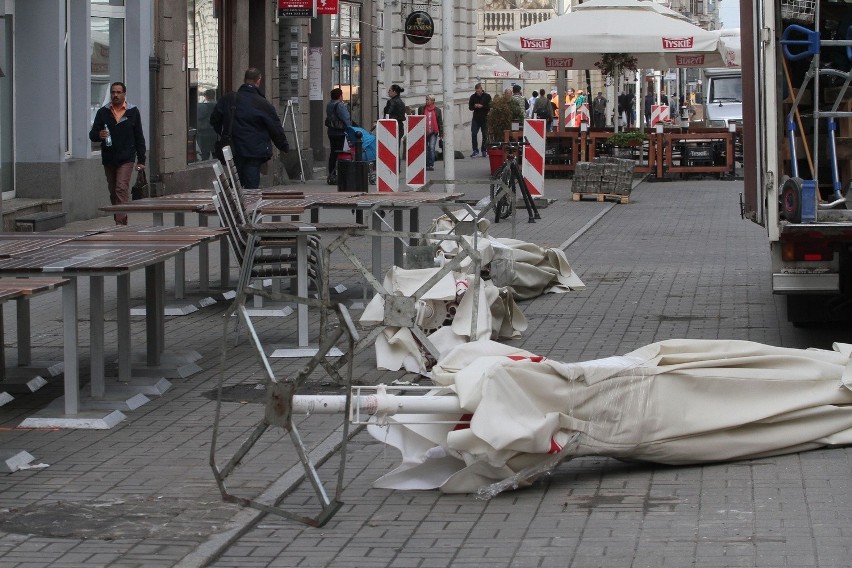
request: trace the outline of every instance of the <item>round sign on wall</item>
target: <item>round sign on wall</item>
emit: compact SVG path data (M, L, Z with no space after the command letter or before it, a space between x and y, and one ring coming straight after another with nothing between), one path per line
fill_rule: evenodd
M413 11L405 20L404 32L407 39L414 44L421 45L428 43L431 39L434 33L434 23L432 18L426 11Z

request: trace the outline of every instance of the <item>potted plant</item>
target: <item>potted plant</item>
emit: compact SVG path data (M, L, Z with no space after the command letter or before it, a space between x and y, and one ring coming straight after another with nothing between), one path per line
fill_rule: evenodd
M606 138L606 144L610 146L617 147L640 146L646 138L646 135L642 130L619 131Z
M629 131L622 131L614 133L605 139L605 144L609 146L613 147L613 156L618 157L628 158L632 159L634 154L632 148L640 147L646 138L645 133L641 130L631 130Z
M504 138L504 132L511 129L513 122L520 123L523 119L524 114L517 101L507 95L498 95L492 99L487 117L487 133L488 139L493 145L502 142ZM492 174L496 174L505 159L505 154L502 148L496 147L488 150Z

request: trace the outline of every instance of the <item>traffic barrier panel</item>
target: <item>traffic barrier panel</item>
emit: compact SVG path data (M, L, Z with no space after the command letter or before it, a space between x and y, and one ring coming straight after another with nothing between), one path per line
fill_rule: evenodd
M531 195L536 196L543 196L544 176L544 162L546 143L546 119L526 119L524 123L523 134L529 144L523 147L523 154L522 175Z
M425 155L425 148L426 128L425 115L413 115L407 116L406 125L406 184L412 188L418 188L426 184L425 175L425 168L426 164Z
M570 128L574 127L576 122L576 106L574 103L564 104L564 109L565 119L564 126Z
M399 125L396 119L378 119L376 127L377 155L376 167L377 181L377 188L379 192L396 192L399 186L399 142L398 135Z
M669 106L665 105L652 105L651 119L650 126L655 126L659 123L667 123L671 121L670 116L670 111Z

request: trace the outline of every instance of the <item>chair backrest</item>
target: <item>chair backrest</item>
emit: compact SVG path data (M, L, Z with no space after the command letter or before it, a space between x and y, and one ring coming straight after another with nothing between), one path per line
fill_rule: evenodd
M214 191L213 202L222 226L227 228L228 232L227 236L238 262L242 264L246 247L245 235L239 228L239 222L236 218L230 204L229 192L224 188L220 180L216 179L213 182Z
M232 186L230 177L219 162L214 162L213 167L216 180L218 180L223 190L223 197L227 200L229 207L234 215L234 217L241 225L248 223L248 217L246 214L245 208L240 195Z
M231 184L237 191L241 192L242 188L235 162L230 146L225 146L222 151L225 162L226 170L231 180Z

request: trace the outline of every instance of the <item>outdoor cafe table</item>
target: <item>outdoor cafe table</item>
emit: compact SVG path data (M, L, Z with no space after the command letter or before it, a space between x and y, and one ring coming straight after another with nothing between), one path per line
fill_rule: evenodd
M362 222L364 213L372 211L376 212L372 217L371 227L375 230L382 230L382 220L378 212L389 211L393 213L393 231L404 231L404 212L409 211L409 232L415 233L420 231L420 208L427 206L445 206L458 201L465 194L461 193L402 192L365 193L361 192L328 192L306 193L300 198L289 195L289 191L283 188L290 186L278 186L261 190L262 201L258 207L264 215L274 215L278 208L301 207L311 211L311 222L318 222L320 209L350 209L356 212L356 222ZM372 274L381 281L381 237L373 237L372 246ZM397 238L394 242L394 265L403 266L403 243Z
M276 222L249 224L243 227L249 235L249 241L245 255L246 259L252 258L256 245L264 239L295 239L297 255L297 296L301 298L308 298L308 237L312 235L334 233L343 233L354 234L367 228L363 225L350 223L309 223L297 221L288 221L284 222ZM307 304L299 303L296 308L297 314L297 341L300 352L309 345ZM250 263L246 261L246 266L242 267L239 293L243 292L248 285L251 269Z
M34 296L55 290L70 283L67 279L47 277L29 278L0 278L0 321L3 321L3 305L6 301L15 300L17 305L17 367L10 369L6 367L4 330L0 328L0 374L2 374L2 385L4 389L16 388L17 384L13 381L22 374L13 371L24 371L25 390L32 391L36 390L45 383L43 378L36 376L35 371L27 368L31 363L31 333L29 300ZM76 345L70 346L76 349Z
M174 215L174 226L185 226L185 213L197 213L199 227L208 227L210 216L215 216L216 212L212 207L212 190L198 190L190 192L146 198L125 203L101 207L100 210L113 213L152 213L154 226L164 226L164 214L170 213ZM199 248L199 290L209 290L209 256L207 243L200 243ZM179 300L185 298L185 262L182 254L175 257L175 298ZM220 284L223 289L229 286L229 252L227 240L223 238L220 244Z
M48 275L67 278L71 281L63 290L64 333L66 338L65 361L65 392L64 415L57 418L56 424L62 426L64 419L73 420L80 414L79 363L77 356L78 330L78 312L76 282L78 277L89 277L91 282L91 386L93 399L103 398L105 393L104 370L104 305L103 276L116 276L118 284L118 334L119 378L125 379L130 377L130 357L129 276L135 270L145 268L146 294L146 328L147 338L146 361L149 366L158 366L164 346L163 289L165 261L192 248L203 241L219 237L221 229L207 229L211 235L169 235L167 231L149 232L128 230L127 234L116 237L110 232L88 235L15 255L0 261L0 276L37 276Z

